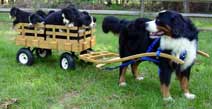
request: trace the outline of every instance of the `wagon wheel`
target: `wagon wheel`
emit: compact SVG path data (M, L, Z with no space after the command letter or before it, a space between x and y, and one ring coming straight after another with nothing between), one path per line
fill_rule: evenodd
M53 52L49 49L36 48L36 56L40 58L45 58L51 55L52 53Z
M32 65L34 61L34 57L31 50L27 48L23 48L19 49L19 50L16 55L16 58L17 62L18 62L24 65L28 65L28 66Z
M75 67L75 63L72 55L71 54L66 52L67 53L63 53L60 58L60 67L65 70L74 69Z

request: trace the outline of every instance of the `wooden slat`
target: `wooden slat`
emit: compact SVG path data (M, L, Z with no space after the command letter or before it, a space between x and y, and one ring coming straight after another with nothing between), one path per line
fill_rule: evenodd
M59 25L51 25L47 24L49 25L45 25L45 27L50 29L53 28L59 29L63 29L76 30L79 28L75 27L71 27Z
M49 35L54 35L52 34L59 36L67 36L67 33L65 32L59 32L47 31L46 34ZM75 37L79 36L78 35L77 33L68 33L68 36Z
M25 29L25 33L36 33L36 31L35 30ZM44 31L40 30L42 31L38 30L37 33L40 34L44 34ZM22 32L22 29L16 29L17 32Z

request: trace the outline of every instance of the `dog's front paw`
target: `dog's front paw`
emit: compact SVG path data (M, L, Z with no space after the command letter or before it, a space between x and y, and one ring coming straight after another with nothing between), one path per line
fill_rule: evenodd
M123 87L127 85L126 82L120 82L119 85L121 87Z
M195 99L196 95L191 93L184 93L184 95L187 99L191 99L189 100Z
M174 101L174 100L170 95L169 97L165 97L164 96L163 101L170 102Z
M145 78L142 76L138 76L140 77L136 77L136 80L143 80Z

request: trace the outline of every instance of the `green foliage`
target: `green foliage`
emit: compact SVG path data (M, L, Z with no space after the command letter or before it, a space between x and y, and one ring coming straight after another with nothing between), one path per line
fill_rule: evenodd
M211 59L209 59L199 56L196 64L192 70L190 84L191 91L197 95L197 99L192 101L187 100L183 97L177 79L176 81L173 75L172 82L171 92L176 101L172 103L164 103L161 96L156 66L147 62L141 64L139 68L145 76L144 81L135 81L132 76L132 74L128 70L126 77L128 85L124 88L118 87L117 80L118 82L118 70L110 71L97 70L94 65L90 65L77 60L77 65L76 70L68 71L61 70L59 66L59 57L62 52L53 51L53 56L46 59L36 59L33 66L29 67L18 64L15 59L16 53L20 47L15 45L14 39L17 34L11 28L11 20L8 19L8 14L0 14L0 26L0 38L0 99L13 98L17 98L19 103L11 105L11 109L60 109L83 108L101 108L112 109L129 108L154 109L156 108L161 109L165 108L178 109L208 109L212 107L212 79L211 73L212 69L211 65L212 65ZM97 43L95 50L103 51L104 50L118 52L118 37L113 37L116 35L110 34L104 34L101 29L101 23L104 16L102 15L95 15L97 18L97 29L96 33ZM212 40L211 36L212 32L200 32L199 39L199 49L207 52L212 56L212 46L211 44ZM204 24L208 27L212 27L212 19L193 19L196 25L204 28ZM124 18L131 19L136 18L131 16L118 16Z

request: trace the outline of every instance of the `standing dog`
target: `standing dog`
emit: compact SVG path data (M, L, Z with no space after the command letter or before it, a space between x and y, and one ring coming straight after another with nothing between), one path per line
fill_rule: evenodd
M103 21L102 28L104 33L107 33L111 31L112 33L120 35L119 36L119 54L121 58L137 54L146 52L147 48L152 42L154 40L149 37L149 32L145 30L146 26L145 23L149 21L150 21L150 19L144 18L139 18L131 21L125 20L121 20L116 17L110 16L106 16ZM127 69L127 65L126 67L120 67L119 72L119 86L124 86L126 85L125 78L125 74ZM138 75L138 66L140 62L135 62L137 63L131 64L131 69L135 79L140 80L144 78ZM129 61L126 61L122 63L125 63Z
M123 20L119 20L118 18L111 16L105 17L103 23L102 28L105 33L112 32L119 35L119 51L120 57L124 57L129 56L135 54L142 53L146 52L146 51L153 41L152 36L156 36L161 37L159 43L153 47L152 51L157 51L159 47L161 51L168 54L173 55L185 61L185 63L181 65L175 63L168 59L164 58L158 58L159 63L155 63L159 68L159 74L161 86L161 90L163 97L163 99L169 101L173 99L169 91L169 87L171 78L171 74L174 70L178 78L185 97L188 99L194 99L195 95L190 92L188 87L188 83L190 75L191 69L193 65L196 58L197 46L198 36L198 32L196 28L189 19L184 17L180 14L176 12L172 11L163 11L158 14L155 20L151 21L148 19L138 19L131 21ZM125 78L125 74L127 67L122 67L124 68L120 68L119 85L121 86L126 85ZM138 73L137 67L139 63L139 61L131 65L132 71L135 77L135 78L139 78Z
M188 99L194 99L195 95L190 92L189 89L189 80L191 69L193 65L196 58L198 42L198 31L196 28L189 19L174 11L160 11L155 20L146 23L146 30L152 33L150 34L153 35L157 35L161 37L159 46L161 50L165 53L167 53L175 56L183 60L184 60L185 63L181 65L176 64L169 60L168 59L160 58L160 63L158 64L160 71L160 75L161 91L165 100L172 100L171 93L170 95L169 89L172 71L175 71L178 78L185 97Z

